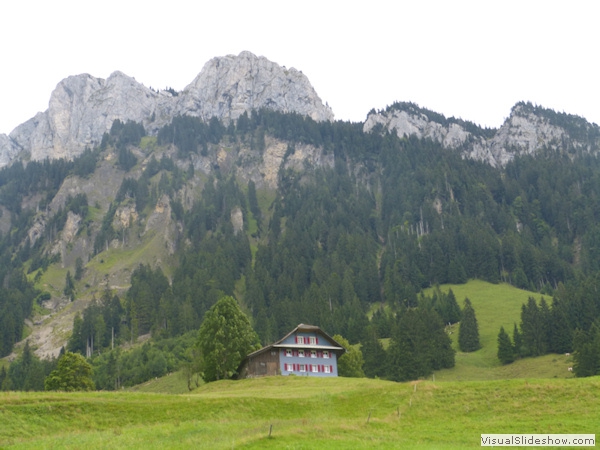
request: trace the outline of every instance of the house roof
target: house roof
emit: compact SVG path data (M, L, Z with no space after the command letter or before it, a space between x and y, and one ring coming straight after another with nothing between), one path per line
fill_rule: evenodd
M325 337L332 345L309 345L310 348L325 350L341 351L341 353L345 353L346 349L325 332L318 326L303 324L299 324L299 325L282 338L275 342L247 355L245 360L251 357L259 354L272 348L307 348L308 345L294 344L282 344L287 338L298 332L313 332L318 333Z

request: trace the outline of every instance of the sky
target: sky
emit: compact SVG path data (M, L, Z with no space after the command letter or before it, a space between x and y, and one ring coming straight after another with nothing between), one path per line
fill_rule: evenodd
M104 79L117 69L149 87L182 89L193 80L210 58L248 51L305 74L324 103L331 107L337 120L363 121L371 109L383 109L397 101L410 101L428 109L490 127L500 127L517 101L526 101L561 112L582 116L592 122L600 123L600 65L598 57L600 38L597 22L600 5L597 1L480 0L476 1L374 0L359 2L329 0L294 2L254 0L205 1L171 0L167 2L127 0L77 1L67 0L26 0L1 2L0 13L0 133L7 133L47 107L52 90L67 76L85 73Z

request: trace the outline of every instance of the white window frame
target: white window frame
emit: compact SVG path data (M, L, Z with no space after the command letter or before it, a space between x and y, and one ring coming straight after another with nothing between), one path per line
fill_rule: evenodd
M328 365L324 365L324 373L331 373L330 366Z
M293 352L292 349L287 349L285 351L286 353L286 357L291 357L293 356Z
M309 336L309 341L310 345L316 345L316 337L311 336L310 338Z
M311 358L317 358L317 351L315 350L311 350Z
M318 373L319 371L319 365L314 364L313 363L311 372L314 373Z
M297 343L300 344L304 344L304 337L302 336L297 336Z
M298 352L298 356L302 358L306 356L305 355L304 349L299 349Z
M304 364L299 364L299 371L302 372L306 372L306 365Z
M323 358L325 359L329 359L330 357L329 351L328 350L324 350L323 353Z

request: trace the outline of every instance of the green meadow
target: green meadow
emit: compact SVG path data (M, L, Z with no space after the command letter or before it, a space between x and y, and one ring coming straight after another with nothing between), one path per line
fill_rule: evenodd
M600 377L577 379L567 369L572 363L572 356L556 355L522 359L503 367L496 358L496 341L499 328L503 326L512 335L513 324L520 321L521 306L532 294L539 301L541 296L503 284L495 285L479 281L471 281L465 285L440 286L443 291L452 288L460 305L468 296L477 312L482 349L472 353L456 352L456 367L437 372L427 380L405 383L397 383L381 380L340 378L278 377L209 383L189 393L184 377L178 372L120 392L66 393L0 393L0 448L199 448L220 449L243 448L311 449L410 448L456 449L480 447L481 433L595 433L600 422ZM448 329L457 349L458 325Z
M458 323L447 328L453 341L453 347L457 350L455 368L437 371L435 375L437 381L454 381L526 378L570 378L573 374L567 369L574 364L572 356L552 354L534 358L524 358L505 366L501 365L497 357L497 336L502 325L512 339L514 323L519 325L522 305L532 296L539 302L543 298L540 294L524 291L507 284L492 284L478 280L472 280L465 284L459 285L443 285L439 288L444 292L452 289L461 308L464 306L464 300L467 296L473 305L478 323L482 348L476 352L466 353L458 351ZM551 298L546 297L546 302L551 303ZM431 290L426 290L425 295L431 294Z
M368 379L289 377L269 377L239 381L223 381L207 384L189 394L175 395L128 392L60 393L0 393L0 446L15 448L201 448L220 449L243 448L335 449L364 448L432 448L451 449L480 447L480 433L595 433L600 422L600 378L574 379L531 379L455 382L430 382L398 383Z

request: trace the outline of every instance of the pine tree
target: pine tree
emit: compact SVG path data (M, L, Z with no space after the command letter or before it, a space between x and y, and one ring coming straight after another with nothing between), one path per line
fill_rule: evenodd
M472 352L481 348L477 321L475 314L475 312L469 299L465 298L464 306L459 327L459 334L458 339L459 347L462 352Z
M581 377L593 376L600 373L600 325L594 324L589 332L585 332L580 330L575 330L574 341L574 362L573 369L576 376Z
M502 325L498 337L498 347L497 354L498 358L502 364L507 364L512 363L515 359L514 349L509 336L505 331Z
M538 356L547 353L547 339L548 335L547 330L546 316L548 315L548 307L539 308L533 297L529 297L527 304L522 305L521 322L522 339L525 349L525 354L529 356Z
M522 357L524 353L523 346L522 336L516 323L514 323L513 334L513 353L516 359L517 358Z
M366 331L364 339L361 342L361 348L364 360L364 372L367 377L372 378L384 376L385 370L385 366L386 354L381 343L378 338L377 330L374 324L371 324Z
M74 301L75 297L75 290L74 281L69 270L67 273L65 279L65 286L63 292L64 295L70 298L71 301Z
M451 323L455 323L459 321L461 315L461 311L456 299L455 295L450 288L446 296L447 302L449 306L450 313L449 322Z
M551 311L550 338L550 351L557 353L562 353L571 352L573 349L572 334L565 311L565 308L559 300L555 297L553 299Z

